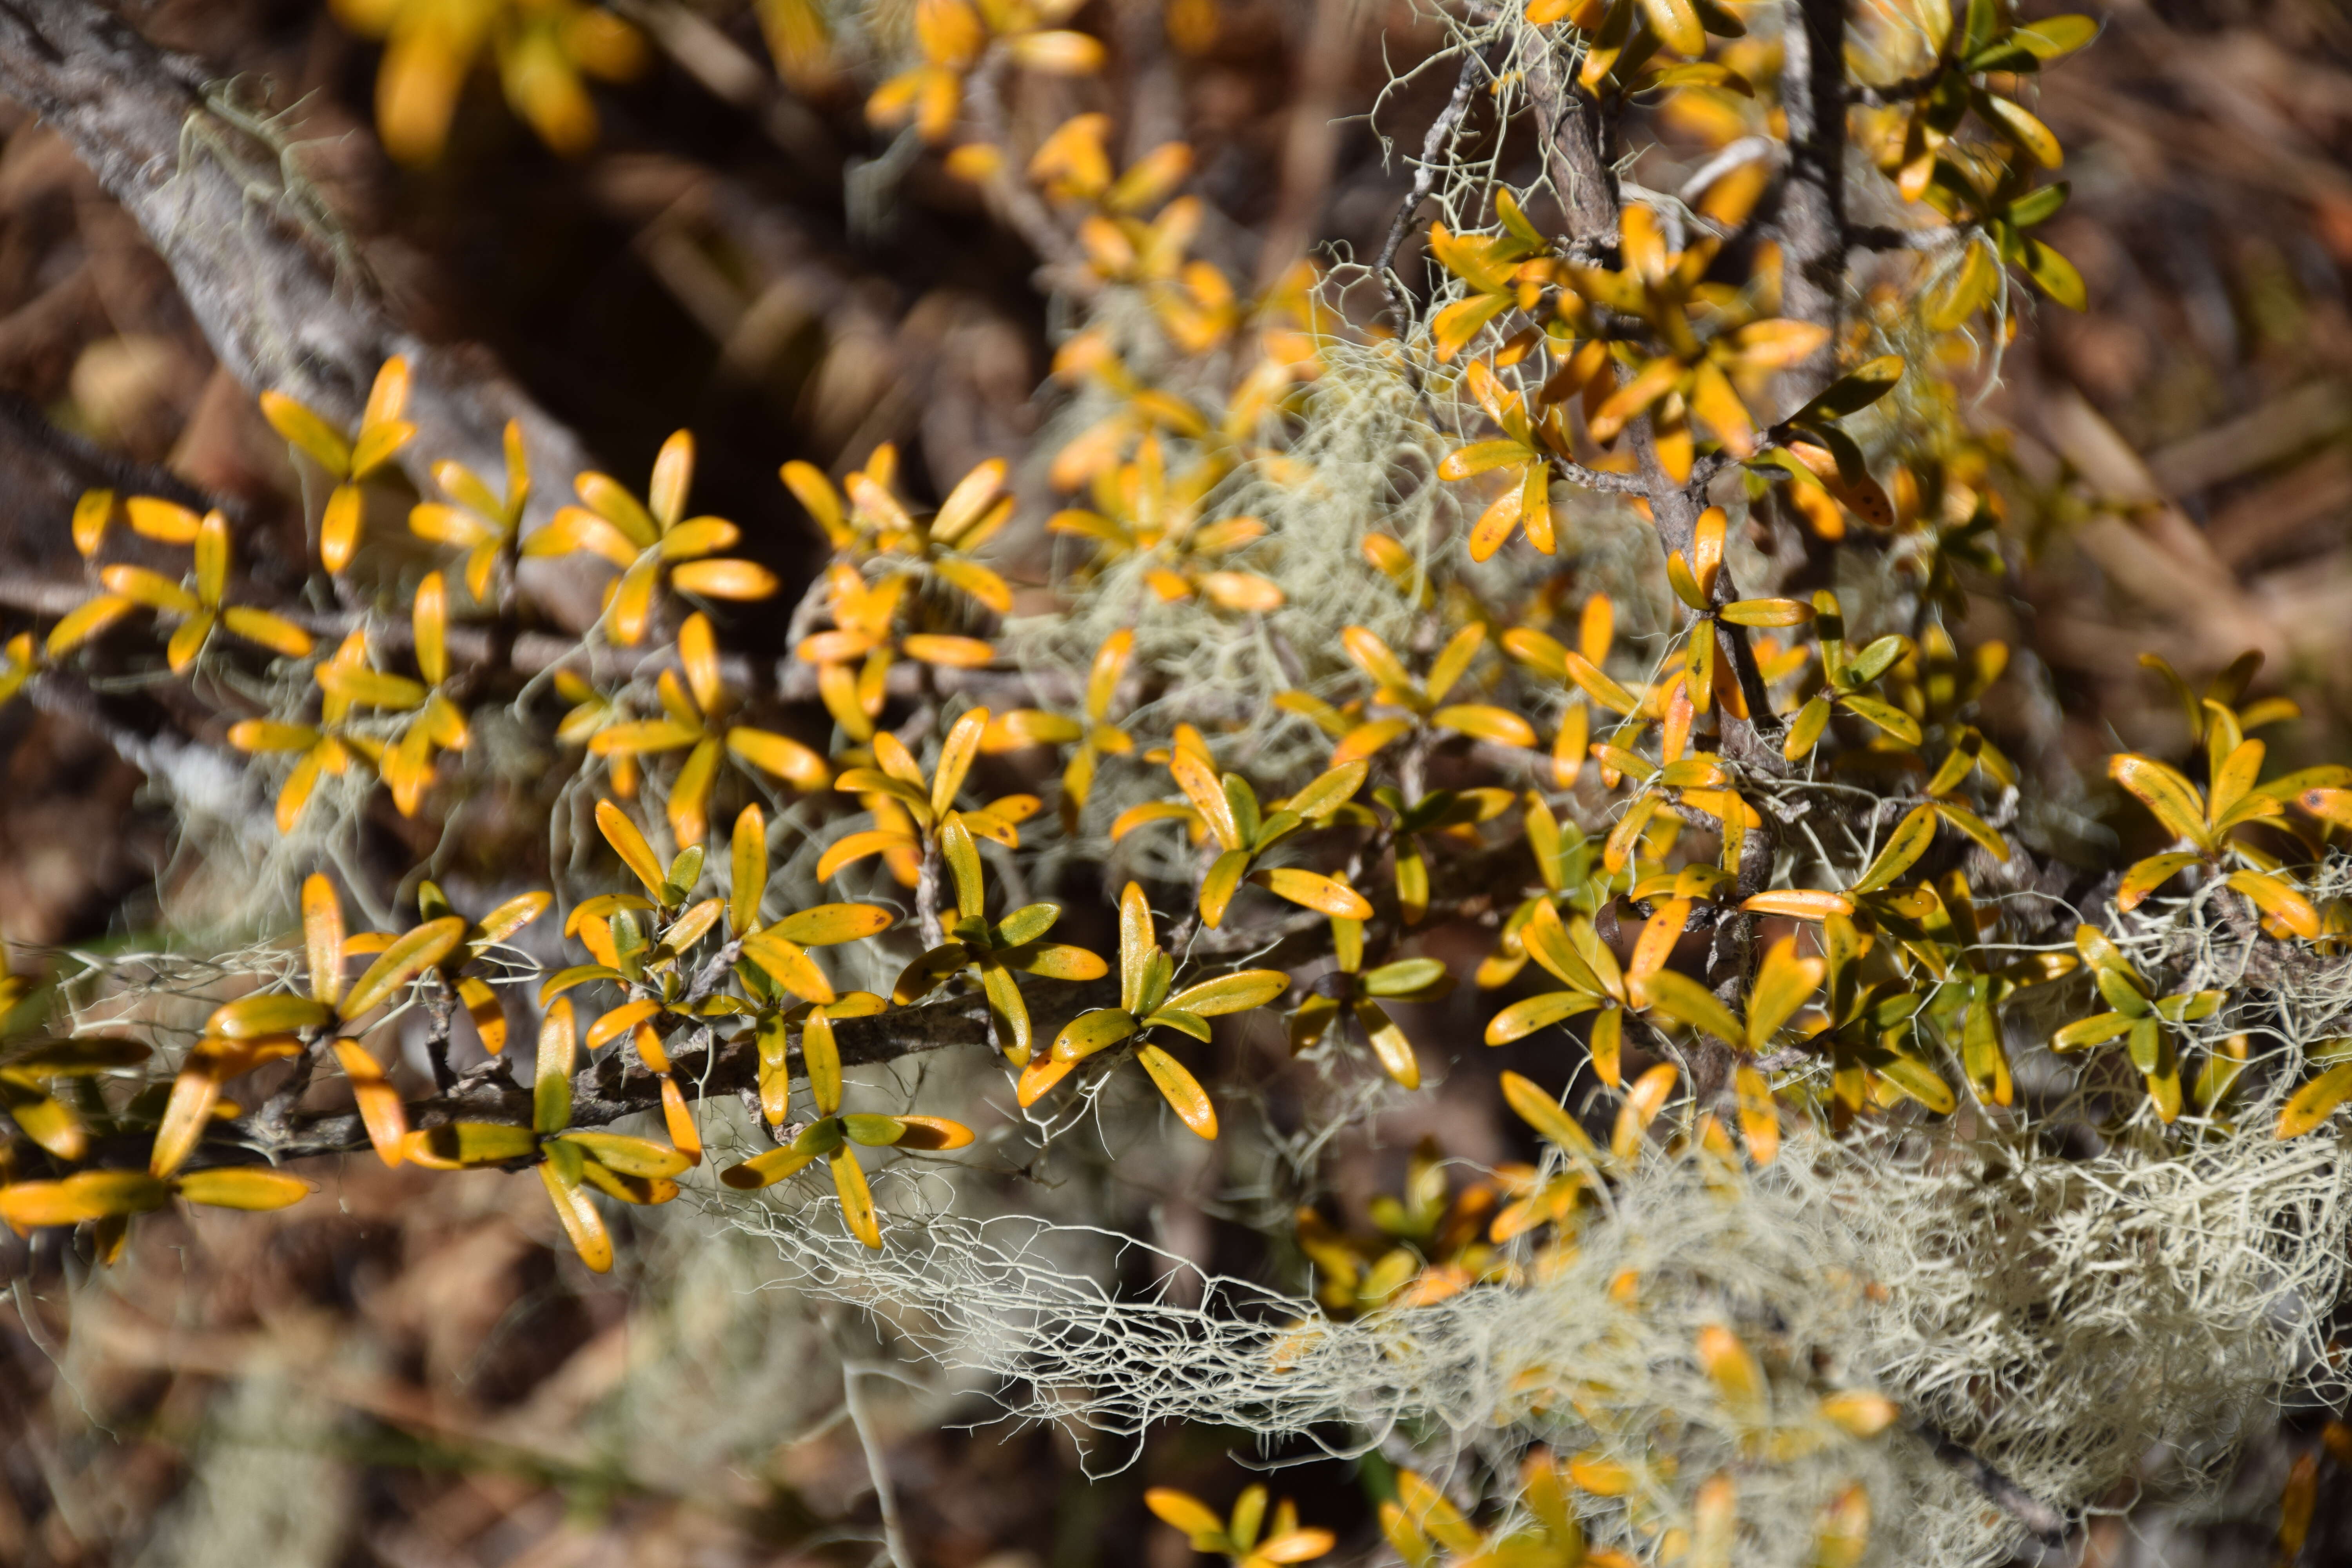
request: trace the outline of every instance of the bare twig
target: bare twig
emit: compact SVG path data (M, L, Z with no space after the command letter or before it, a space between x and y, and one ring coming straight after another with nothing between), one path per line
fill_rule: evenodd
M758 1088L758 1051L749 1033L734 1040L700 1044L673 1054L668 1076L623 1067L610 1053L575 1074L570 1126L593 1129L661 1109L661 1077L673 1078L689 1098L724 1097ZM982 997L972 995L835 1022L835 1044L844 1067L877 1064L940 1049L990 1046L987 1011ZM226 1124L210 1134L191 1162L195 1166L269 1163L365 1152L371 1143L355 1110L288 1115L281 1125L268 1125L257 1115ZM531 1124L532 1094L506 1075L468 1075L448 1089L406 1106L410 1126L425 1130L460 1121ZM1117 1000L1116 982L1067 983L1032 980L1024 988L1039 1029L1050 1033L1081 1011ZM103 1141L94 1152L93 1163L143 1163L147 1156L144 1134ZM795 1033L787 1058L793 1078L805 1077Z
M1928 1444L1937 1458L1961 1471L1988 1500L2017 1520L2045 1547L2063 1547L2070 1531L2065 1515L2022 1487L1934 1423L1920 1419L1915 1426L1918 1435Z
M1434 187L1442 148L1457 130L1471 103L1477 80L1485 71L1485 62L1477 51L1465 51L1452 96L1426 132L1411 189L1394 216L1375 269L1393 321L1401 330L1410 316L1394 268L1395 260L1421 207Z

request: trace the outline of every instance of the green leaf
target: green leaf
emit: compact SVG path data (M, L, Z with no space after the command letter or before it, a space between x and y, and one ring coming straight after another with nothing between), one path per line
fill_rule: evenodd
M2087 310L2087 290L2079 271L2065 257L2037 238L2023 237L2024 268L2036 285L2057 304L2079 312Z
M1024 906L1009 912L999 921L995 929L997 937L1005 947L1020 946L1037 940L1052 929L1061 916L1061 906L1047 901Z
M1211 1041L1213 1037L1212 1026L1200 1015L1171 1006L1162 1006L1141 1021L1146 1027L1166 1027L1174 1029L1203 1043Z
M2070 184L2065 182L2057 182L2043 186L2009 205L2004 212L2005 220L2016 229L2029 228L2046 221L2063 207L2070 195Z
M1361 975L1359 988L1367 995L1418 1000L1452 979L1443 961L1429 957L1418 957L1391 962Z
M1903 375L1906 365L1900 355L1889 354L1874 359L1832 383L1801 409L1792 419L1801 422L1844 417L1870 406L1892 391Z

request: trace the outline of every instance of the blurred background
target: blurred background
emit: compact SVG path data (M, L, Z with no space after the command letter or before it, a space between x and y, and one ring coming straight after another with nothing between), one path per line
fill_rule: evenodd
M867 1324L763 1289L763 1243L663 1215L625 1243L620 1271L593 1278L562 1247L535 1183L488 1173L429 1179L359 1161L323 1172L324 1197L278 1215L158 1219L121 1270L98 1277L0 1240L15 1306L0 1315L0 1563L520 1567L873 1562L889 1511L917 1562L946 1568L1174 1567L1191 1553L1139 1506L1146 1485L1183 1485L1222 1502L1241 1484L1225 1434L1168 1433L1139 1454L995 1424L985 1394L899 1355ZM560 157L508 110L488 73L467 79L437 161L404 166L377 140L375 6L294 0L173 0L125 10L149 37L197 58L282 144L286 189L331 220L344 256L425 339L480 345L616 475L640 476L673 428L700 440L696 508L735 519L796 598L823 542L775 477L795 457L838 473L895 440L919 496L992 455L1019 456L1055 405L1044 385L1060 316L1030 246L933 155L864 121L876 58L782 81L770 49L783 8L712 0L616 3L640 40L630 80L593 87L593 143ZM2352 14L2336 0L2121 0L2101 40L2054 76L2039 110L2067 144L2073 203L2045 234L2086 276L2088 313L2042 308L1970 387L1972 422L2008 445L2026 482L2015 522L2032 552L2009 606L2014 637L2058 677L2043 740L2067 756L2176 741L2177 710L2136 662L2152 649L2198 676L2252 646L2305 716L2273 743L2298 762L2352 737ZM1199 248L1237 278L1267 278L1297 255L1375 257L1411 176L1382 139L1414 147L1444 98L1451 69L1381 90L1442 37L1411 5L1358 0L1088 0L1069 24L1105 40L1110 59L1092 83L1024 76L1007 112L1037 129L1108 101L1129 148L1183 139L1213 214ZM0 385L16 418L86 440L78 461L140 464L241 504L255 533L299 530L299 480L246 388L221 366L147 239L57 133L0 100ZM19 703L0 711L0 933L16 944L86 944L146 930L174 849L136 770L73 723ZM2070 1552L2089 1563L2269 1563L2285 1469L2319 1429L2301 1413L2253 1448L2229 1499L2194 1520L2116 1504ZM1230 1171L1142 1161L1104 1202L1173 1252L1296 1284L1244 1225ZM1400 1188L1422 1138L1480 1162L1513 1156L1486 1071L1465 1074L1340 1152L1337 1220ZM79 580L63 495L0 477L0 573ZM1380 1468L1323 1461L1272 1478L1361 1557ZM2352 1468L2325 1477L2306 1563L2352 1562ZM1468 997L1411 1026L1433 1065L1478 1037ZM782 648L782 614L739 624L754 652Z

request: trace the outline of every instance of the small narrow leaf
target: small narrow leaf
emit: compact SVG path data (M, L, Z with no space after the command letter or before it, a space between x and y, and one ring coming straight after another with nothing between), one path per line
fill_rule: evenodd
M1203 1139L1215 1139L1219 1126L1213 1105L1198 1080L1178 1061L1158 1047L1147 1045L1137 1048L1136 1058L1187 1127Z
M453 915L421 925L396 940L382 952L344 998L337 1012L346 1020L357 1018L390 997L395 991L446 958L464 938L467 923L462 917Z
M1889 886L1909 869L1933 843L1938 820L1932 805L1920 805L1907 814L1891 833L1868 868L1847 891L1855 894L1871 892Z

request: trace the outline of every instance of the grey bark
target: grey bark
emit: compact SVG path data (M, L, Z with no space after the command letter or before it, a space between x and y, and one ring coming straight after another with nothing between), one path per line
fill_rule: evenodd
M427 344L395 317L320 214L306 209L285 178L284 149L256 134L252 121L230 109L203 61L161 50L94 0L0 0L0 89L54 126L135 219L163 258L221 363L250 389L280 391L347 425L356 424L379 366L394 354L407 357L414 384L407 415L420 428L402 459L421 491L431 494L429 464L450 458L493 477L503 470L501 434L509 418L520 419L539 488L530 526L550 515L590 458L574 434L546 412L479 346ZM598 611L594 579L568 563L530 563L525 591L560 623L583 627Z
M1783 315L1834 330L1845 290L1847 226L1844 196L1847 90L1843 60L1844 0L1787 0L1780 93L1787 119L1789 163L1776 227L1783 250ZM1835 359L1833 338L1800 369L1800 375L1824 376Z
M1556 49L1547 49L1529 64L1526 79L1549 176L1561 205L1570 236L1570 255L1584 263L1613 263L1620 240L1620 209L1618 185L1612 157L1610 130L1598 102L1575 81L1569 70L1570 59Z

